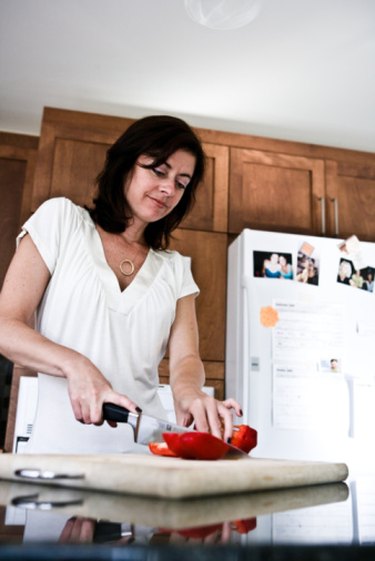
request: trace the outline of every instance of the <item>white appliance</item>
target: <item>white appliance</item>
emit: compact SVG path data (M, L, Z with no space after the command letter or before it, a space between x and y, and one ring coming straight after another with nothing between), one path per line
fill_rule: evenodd
M347 240L250 230L246 228L230 246L228 259L226 375L226 397L233 396L243 405L244 421L258 430L259 442L252 456L333 461L345 461L352 469L368 471L370 464L374 465L373 445L375 433L375 294L372 282L375 270L375 244L360 241L354 236Z

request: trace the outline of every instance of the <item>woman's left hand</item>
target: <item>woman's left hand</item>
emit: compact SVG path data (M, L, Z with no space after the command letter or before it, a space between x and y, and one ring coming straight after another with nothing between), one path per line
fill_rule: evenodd
M203 432L209 432L218 438L222 438L226 441L231 438L233 429L233 413L241 418L242 414L241 406L232 398L220 401L208 395L200 390L193 392L189 392L189 396L183 398L175 404L177 423L184 426L188 426L193 423L196 430Z

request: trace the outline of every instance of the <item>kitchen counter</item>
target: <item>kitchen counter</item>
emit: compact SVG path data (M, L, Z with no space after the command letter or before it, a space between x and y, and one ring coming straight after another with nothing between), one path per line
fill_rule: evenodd
M334 560L375 559L375 478L370 474L362 474L340 483L194 499L174 500L139 497L115 493L107 493L0 481L1 528L0 559L102 560L106 559L152 561L179 559L221 560L238 561L249 559L253 561Z

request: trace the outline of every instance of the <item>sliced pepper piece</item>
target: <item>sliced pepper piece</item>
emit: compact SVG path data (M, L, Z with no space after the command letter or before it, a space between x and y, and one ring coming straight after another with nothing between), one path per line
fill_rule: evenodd
M257 446L257 431L248 425L243 424L241 425L235 425L234 428L231 440L231 444L247 453Z
M176 457L176 455L168 446L166 442L150 442L148 446L150 450L153 454L161 456Z
M213 525L197 527L195 528L189 528L185 529L177 530L177 533L186 538L199 539L203 539L207 537L215 532L222 530L222 524L213 524Z
M256 517L253 517L253 518L237 520L233 521L233 525L236 531L241 534L246 534L255 529L257 525L257 521Z
M181 433L163 433L163 437L171 450L178 456L185 459L216 460L223 458L227 454L229 447L227 443L209 433L193 431L180 434Z
M172 432L168 433L163 433L163 437L165 442L170 449L177 456L182 458L181 453L180 438L181 434L179 433L175 433Z

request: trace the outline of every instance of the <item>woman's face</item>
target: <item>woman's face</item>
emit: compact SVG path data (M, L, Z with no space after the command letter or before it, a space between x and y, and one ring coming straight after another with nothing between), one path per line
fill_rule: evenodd
M286 258L284 256L280 256L279 261L280 265L285 266L287 263Z
M344 262L340 264L339 273L342 278L346 278L350 277L351 273L351 269L350 271L348 263Z
M271 255L270 259L271 263L276 264L278 263L279 256L277 255L279 254L271 254Z
M139 157L125 184L124 190L127 201L131 209L133 218L146 224L160 220L175 208L181 199L194 173L196 158L191 154L183 150L178 150L168 158L166 162L156 167L148 168L141 167L153 163L153 158L143 155Z

